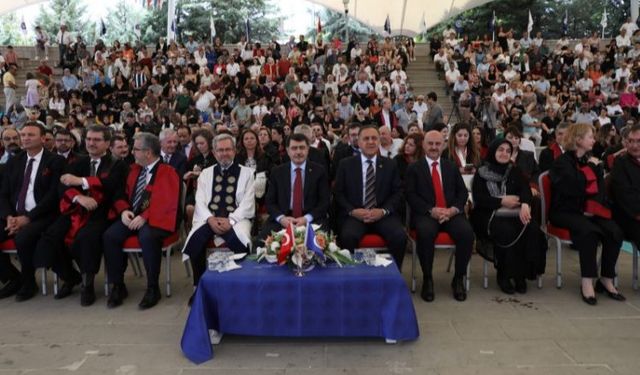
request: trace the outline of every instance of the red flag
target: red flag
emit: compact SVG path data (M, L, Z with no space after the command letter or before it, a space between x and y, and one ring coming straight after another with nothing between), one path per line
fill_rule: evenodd
M320 17L318 17L317 29L317 33L320 34L322 32L322 28L321 21Z
M295 245L294 227L291 223L286 230L281 243L280 250L278 254L278 264L282 265L286 263L287 258L290 253Z

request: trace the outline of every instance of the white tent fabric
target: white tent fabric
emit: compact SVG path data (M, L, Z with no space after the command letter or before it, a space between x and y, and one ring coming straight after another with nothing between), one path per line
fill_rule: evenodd
M425 15L427 27L431 27L444 20L454 17L461 12L486 3L493 0L397 0L393 1L385 0L349 0L349 16L357 19L377 30L382 31L385 19L389 15L393 35L399 33L410 35L418 33L421 25L422 15ZM29 5L46 2L48 0L0 0L0 15L10 12ZM325 6L340 12L344 12L344 0L310 0L310 2Z
M377 30L382 31L385 19L389 14L392 31L392 35L400 33L407 35L413 35L420 32L423 13L429 28L440 22L454 17L464 11L492 1L493 0L398 0L394 1L384 0L348 0L349 15ZM344 0L311 0L309 1L344 13Z

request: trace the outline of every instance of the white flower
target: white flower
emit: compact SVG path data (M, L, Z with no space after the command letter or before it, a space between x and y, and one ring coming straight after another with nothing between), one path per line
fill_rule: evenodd
M332 242L330 243L329 244L328 248L330 252L334 252L340 250L338 246L337 247L336 243Z
M280 243L275 241L271 243L271 250L273 251L277 251L280 247Z

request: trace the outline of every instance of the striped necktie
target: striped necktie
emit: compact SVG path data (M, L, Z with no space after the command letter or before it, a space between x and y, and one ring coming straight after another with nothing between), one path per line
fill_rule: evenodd
M368 164L366 172L365 191L364 204L364 208L369 209L374 208L377 204L376 200L375 185L375 172L372 159L368 159L366 164Z
M143 168L140 173L137 180L136 184L134 197L133 202L133 212L137 212L141 202L143 193L145 188L147 184L146 180L147 174L147 168Z

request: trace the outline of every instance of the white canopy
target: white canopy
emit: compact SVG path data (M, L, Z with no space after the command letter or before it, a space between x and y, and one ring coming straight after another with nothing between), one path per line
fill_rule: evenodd
M393 34L400 33L411 35L420 32L423 13L425 18L427 27L431 27L444 20L451 18L464 11L491 1L493 0L368 0L348 0L349 16L357 19L377 30L382 31L385 20L388 14ZM0 15L34 4L46 2L48 0L0 0ZM308 0L340 12L344 12L344 0Z
M464 11L492 1L493 0L398 0L394 1L386 0L348 0L349 17L353 17L377 30L382 31L386 17L389 16L392 34L402 33L408 35L412 35L421 32L421 26L423 14L428 28L443 21L454 17ZM341 12L345 10L344 0L309 0L312 2Z

